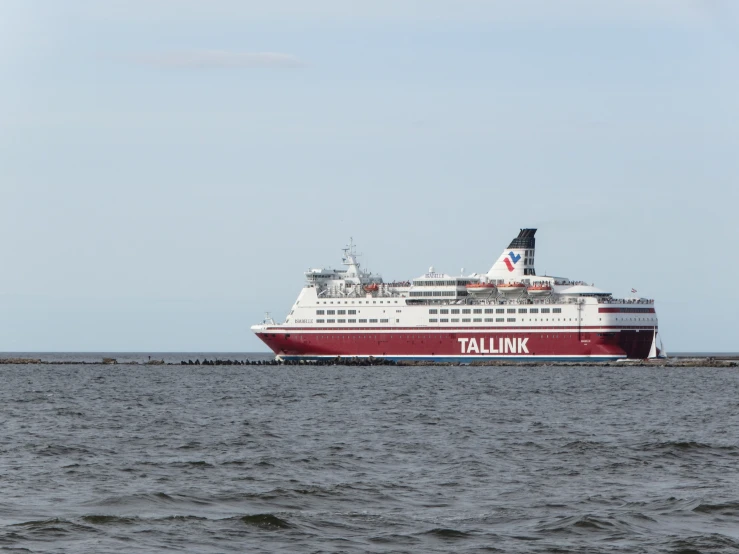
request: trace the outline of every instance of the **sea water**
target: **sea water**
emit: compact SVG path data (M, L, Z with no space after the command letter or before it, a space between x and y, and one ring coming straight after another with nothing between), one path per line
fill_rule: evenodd
M0 365L0 550L24 552L509 552L736 552L739 547L739 370L714 368L513 366L507 367L351 367L122 365ZM218 357L206 354L151 355L171 362ZM64 361L100 361L101 355L68 354ZM137 354L130 359L146 362L149 356Z

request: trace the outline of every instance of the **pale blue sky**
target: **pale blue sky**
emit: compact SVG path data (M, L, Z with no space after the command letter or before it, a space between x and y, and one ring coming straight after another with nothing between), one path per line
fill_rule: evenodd
M354 2L334 0L257 2L229 0L0 0L0 260L0 351L55 350L263 351L248 329L269 310L281 320L298 294L307 267L339 263L340 248L353 236L369 267L390 279L410 279L433 265L446 272L487 270L520 227L538 227L537 271L583 279L622 296L633 287L656 300L662 336L669 351L739 350L737 272L739 145L739 2L686 0L554 1L439 0Z

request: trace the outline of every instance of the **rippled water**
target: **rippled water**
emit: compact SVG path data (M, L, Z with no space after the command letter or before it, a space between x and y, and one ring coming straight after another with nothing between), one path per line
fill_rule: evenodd
M735 369L589 367L249 367L43 365L35 366L0 366L0 549L39 552L292 552L682 552L736 552L739 547L739 372Z

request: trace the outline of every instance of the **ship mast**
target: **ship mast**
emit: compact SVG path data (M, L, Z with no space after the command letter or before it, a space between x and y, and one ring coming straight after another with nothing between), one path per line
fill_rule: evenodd
M350 241L349 245L342 249L344 255L342 259L342 264L348 267L345 277L351 280L357 279L355 284L361 284L363 283L361 267L357 259L358 255L355 250L355 245L353 241L353 237L350 237Z

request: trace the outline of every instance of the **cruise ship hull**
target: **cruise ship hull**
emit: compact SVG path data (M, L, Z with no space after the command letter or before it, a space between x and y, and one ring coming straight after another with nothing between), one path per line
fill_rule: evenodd
M427 329L355 329L350 331L334 329L288 329L273 327L257 332L257 336L274 351L278 358L288 360L314 360L338 358L374 358L402 361L470 363L482 361L508 360L516 361L604 361L628 358L647 358L657 329L651 327L613 330L553 329Z

